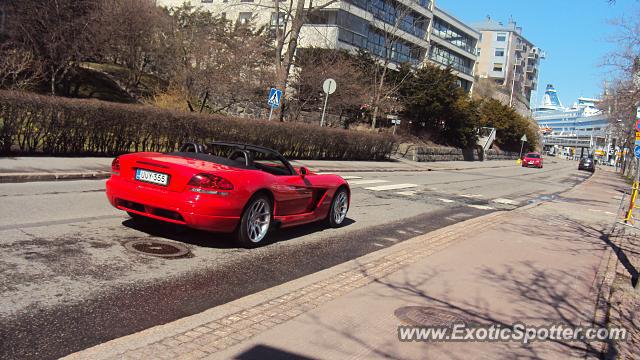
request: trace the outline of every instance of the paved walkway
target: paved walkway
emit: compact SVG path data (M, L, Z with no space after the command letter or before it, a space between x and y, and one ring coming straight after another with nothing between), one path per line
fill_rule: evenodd
M140 358L179 358L242 359L285 358L351 359L390 358L414 359L431 358L493 358L560 358L594 356L603 349L599 343L575 342L538 342L525 346L518 343L451 343L399 342L397 332L403 322L395 315L402 307L419 306L415 321L448 321L459 319L482 324L499 324L505 327L520 321L528 325L558 324L590 326L603 320L606 308L597 306L607 288L605 275L616 265L605 236L614 220L622 190L627 187L610 172L599 172L583 184L547 202L535 203L510 212L497 212L427 234L408 228L403 231L415 232L417 237L392 247L177 321L140 332L70 355L69 359Z
M2 157L0 161L0 182L48 181L55 180L92 178L101 179L109 177L112 158L88 157ZM428 163L418 163L402 159L403 160L381 162L365 161L333 161L309 160L293 161L294 166L305 166L316 172L368 172L391 171L423 171L456 170L515 166L515 161L507 160L502 161L470 162L461 161Z

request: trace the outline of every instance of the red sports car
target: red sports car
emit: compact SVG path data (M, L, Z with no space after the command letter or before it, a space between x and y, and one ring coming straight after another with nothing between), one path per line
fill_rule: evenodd
M111 204L115 207L126 212L133 218L145 217L214 232L234 232L240 245L246 247L255 247L265 243L267 233L272 226L288 227L323 220L331 227L340 227L345 220L350 203L350 189L347 182L339 176L329 174L321 175L312 173L304 167L296 169L279 153L271 149L245 144L217 142L207 145L192 143L184 144L178 152L165 153L149 152L133 153L117 157L112 163L112 174L106 185L106 193Z
M523 157L522 162L522 167L532 167L543 168L543 159L541 153L532 152L528 153Z

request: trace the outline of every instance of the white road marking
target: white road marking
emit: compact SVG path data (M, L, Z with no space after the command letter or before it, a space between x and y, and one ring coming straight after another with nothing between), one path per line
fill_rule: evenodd
M314 174L319 175L333 175L336 173L328 172L317 172Z
M362 179L362 177L358 176L341 176L343 179L348 180Z
M464 194L459 196L462 196L460 197L469 198L478 198L482 197L482 195L476 194Z
M441 198L439 200L445 203L452 203L455 201L453 200Z
M482 210L493 210L493 208L488 206L480 205L466 205L469 207Z
M407 232L403 230L396 230L397 233L403 234L407 234Z
M588 209L588 211L595 212L602 212L602 210L598 209Z
M420 186L416 184L393 184L391 185L387 185L375 187L369 187L365 188L366 190L377 191L398 190L396 189L414 188Z
M400 240L394 238L390 238L386 237L388 238L381 238L384 240L396 243L397 242Z
M605 211L604 214L611 215L617 215L613 213L608 211Z
M349 184L352 185L362 185L371 184L386 183L390 181L384 180L357 180L355 181L350 181Z
M402 192L397 192L396 194L407 196L413 196L417 195L417 192L415 191L406 191Z
M384 247L386 246L378 243L375 243L372 245L380 247Z
M491 201L501 204L510 205L519 205L519 202L513 200L502 198L498 198Z

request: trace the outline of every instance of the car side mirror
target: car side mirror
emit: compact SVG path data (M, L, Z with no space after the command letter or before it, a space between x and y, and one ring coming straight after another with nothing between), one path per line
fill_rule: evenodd
M299 174L303 177L305 177L307 174L308 176L309 170L305 167L300 167L299 172Z

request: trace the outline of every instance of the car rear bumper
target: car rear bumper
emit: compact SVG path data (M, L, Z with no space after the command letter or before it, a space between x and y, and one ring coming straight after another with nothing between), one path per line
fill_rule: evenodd
M154 186L125 180L117 176L113 176L106 182L106 194L111 204L118 209L130 212L166 222L185 225L192 228L216 232L232 232L238 224L242 210L242 205L238 204L229 196L225 196L187 192L173 192Z

